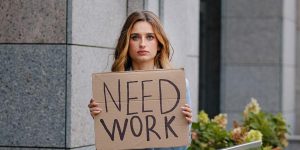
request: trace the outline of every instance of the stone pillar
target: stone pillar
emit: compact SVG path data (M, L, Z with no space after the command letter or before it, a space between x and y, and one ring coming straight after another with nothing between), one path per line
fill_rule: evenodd
M295 74L295 27L296 23L295 18L295 0L257 0L249 1L227 0L222 2L222 22L222 54L221 77L221 110L229 114L229 123L231 124L233 120L239 120L242 116L242 112L245 106L250 100L251 97L256 98L264 111L275 113L282 112L288 122L291 126L291 132L294 132L295 111L294 107L295 101Z
M67 129L66 124L66 109L67 83L67 65L66 26L67 4L66 0L26 0L0 0L0 64L0 149L9 149L4 146L29 148L34 147L54 147L58 148L65 147L67 138L66 133Z
M128 15L135 11L140 11L145 9L145 0L128 0L128 6L127 13Z
M68 0L68 41L67 45L68 53L68 68L67 85L68 89L67 102L67 135L68 139L66 144L68 148L82 147L82 149L95 149L94 146L95 141L94 136L94 125L92 117L90 117L89 110L87 106L92 95L92 82L91 77L92 73L110 71L113 58L114 49L120 32L127 15L127 1L111 0L92 1L72 0Z
M161 17L160 14L160 9L162 5L161 2L162 4L161 0L128 0L127 14L129 15L130 14L135 11L148 10L154 12L157 16ZM162 19L161 21L163 21Z
M300 135L300 1L298 0L297 3L297 10L296 8L297 14L297 24L296 33L297 37L296 46L296 103L295 107L296 106L295 110L296 110L296 128L296 134Z
M164 27L173 49L172 56L172 63L175 68L185 68L186 77L189 81L191 93L192 106L193 112L193 120L197 122L198 106L199 98L198 94L199 90L199 46L200 38L199 40L200 28L200 0L191 0L187 1L177 0L163 0L161 4L161 10L160 10L163 22Z
M295 79L296 63L296 28L297 24L296 19L296 0L284 0L283 3L284 8L283 15L283 30L282 35L283 33L282 58L282 84L282 93L281 97L282 111L283 115L287 121L287 123L291 125L290 128L290 132L295 135L295 126L296 118L295 112L296 114L295 107L295 91L296 91L295 87L296 77Z

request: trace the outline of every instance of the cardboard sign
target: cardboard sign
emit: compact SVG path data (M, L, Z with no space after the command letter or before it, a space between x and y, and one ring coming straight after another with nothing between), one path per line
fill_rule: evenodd
M97 73L93 74L93 97L103 110L100 115L99 115L94 118L95 136L97 150L124 149L151 148L158 147L171 147L187 145L188 143L188 124L183 114L181 108L186 102L186 88L184 70L154 70L152 71L113 72L111 73Z

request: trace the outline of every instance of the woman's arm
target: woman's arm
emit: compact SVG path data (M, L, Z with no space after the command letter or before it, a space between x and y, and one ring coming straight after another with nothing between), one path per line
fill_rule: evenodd
M182 112L185 116L186 119L189 124L193 123L192 122L192 115L191 102L190 91L189 82L186 78L185 80L186 84L186 100L187 104L185 104L182 108Z

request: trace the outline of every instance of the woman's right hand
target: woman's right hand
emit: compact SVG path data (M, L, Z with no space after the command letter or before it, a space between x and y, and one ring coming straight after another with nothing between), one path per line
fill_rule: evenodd
M99 105L99 103L95 103L97 102L92 98L90 101L89 105L88 105L90 112L91 115L94 119L94 117L102 112L102 110Z

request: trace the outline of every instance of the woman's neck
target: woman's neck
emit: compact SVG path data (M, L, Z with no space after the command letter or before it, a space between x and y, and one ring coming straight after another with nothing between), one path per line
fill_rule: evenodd
M151 70L155 69L154 62L152 63L153 62L149 63L132 63L132 70Z

